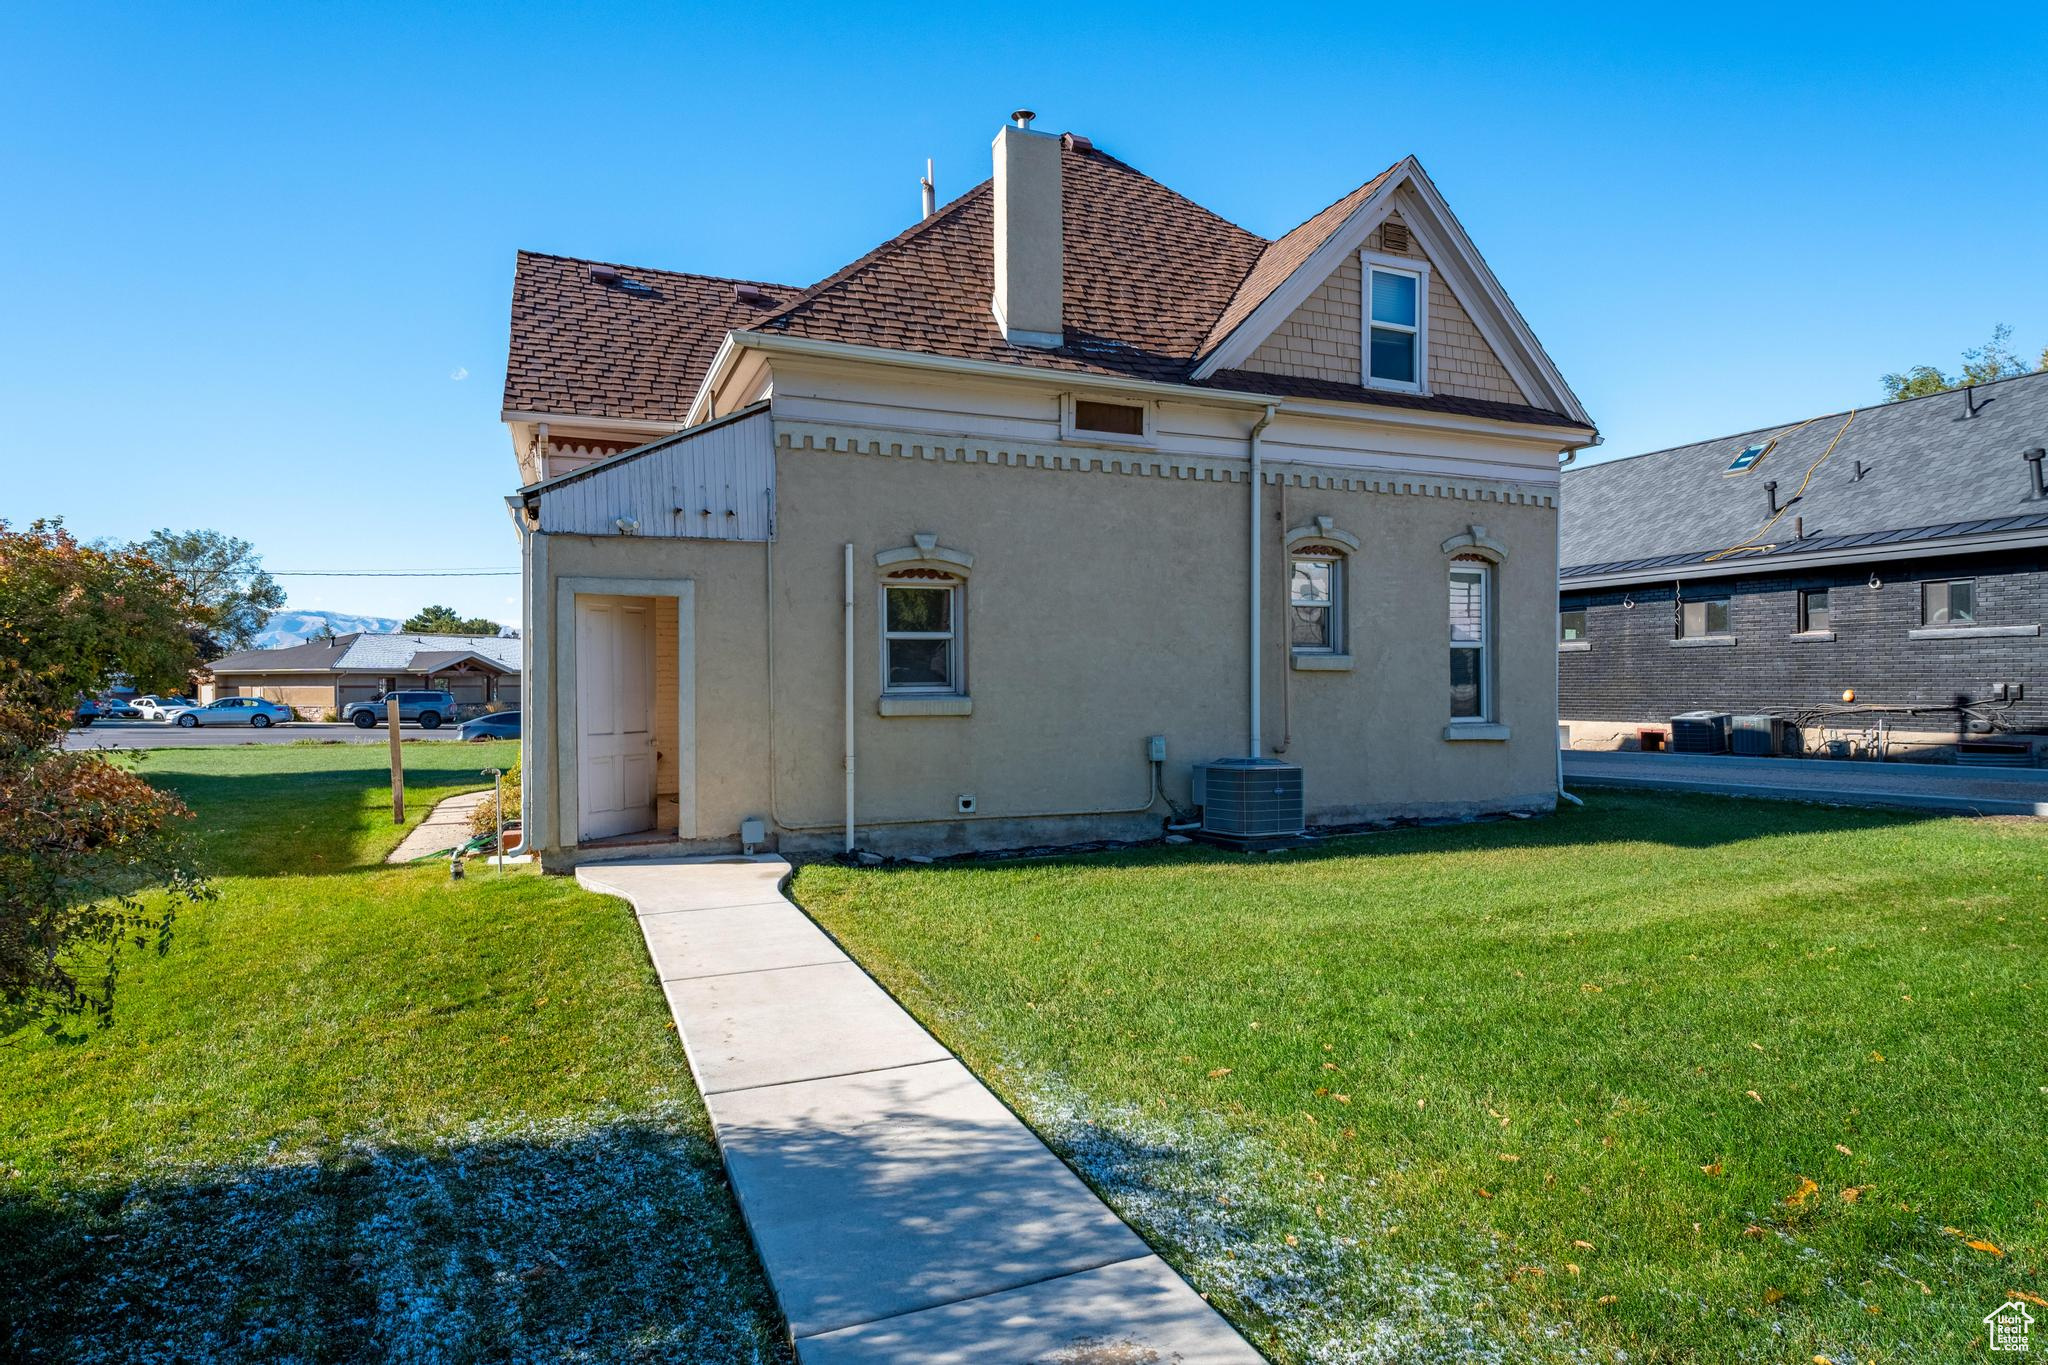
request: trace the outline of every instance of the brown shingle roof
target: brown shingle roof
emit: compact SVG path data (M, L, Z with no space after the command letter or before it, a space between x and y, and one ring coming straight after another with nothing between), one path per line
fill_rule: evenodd
M1012 346L991 315L993 188L987 181L807 290L760 284L778 298L774 308L747 307L733 300L733 280L618 268L633 288L594 285L587 262L521 252L515 288L506 409L680 420L725 332L739 330L1061 371L1188 384L1197 361L1233 330L1356 211L1401 165L1389 168L1272 243L1227 221L1108 155L1083 145L1063 149L1064 345L1052 350ZM1360 386L1228 370L1199 383L1208 387L1323 398L1532 423L1578 425L1559 413L1485 400L1385 393Z
M1064 345L1055 350L1011 346L991 314L993 183L983 182L944 209L837 273L753 327L764 332L1013 364L1170 382L1182 381L1216 314L1265 247L1264 240L1202 208L1105 153L1070 149L1063 151Z
M748 326L800 292L791 286L613 265L617 283L600 283L590 273L596 262L523 251L516 258L510 342L503 411L680 422L720 342L730 329ZM771 296L768 305L742 303L734 290L746 283Z
M1207 334L1202 349L1205 353L1215 348L1342 226L1351 215L1398 167L1399 162L1269 244L1261 254Z

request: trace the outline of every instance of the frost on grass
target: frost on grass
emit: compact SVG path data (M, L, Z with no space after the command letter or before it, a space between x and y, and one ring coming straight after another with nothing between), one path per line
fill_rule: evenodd
M1508 1319L1486 1287L1414 1253L1413 1243L1392 1240L1404 1219L1372 1183L1335 1175L1317 1182L1295 1162L1209 1117L1165 1119L1128 1104L1096 1104L1061 1082L1040 1082L1019 1096L1028 1119L1112 1204L1238 1322L1247 1335L1278 1359L1329 1365L1375 1365L1380 1362L1579 1360L1588 1358L1552 1324ZM1498 1272L1491 1246L1473 1248L1470 1262Z
M16 1316L0 1321L0 1357L88 1362L364 1361L441 1362L784 1361L779 1326L710 1142L678 1106L587 1121L470 1128L423 1145L362 1141L324 1159L279 1158L235 1168L154 1171L130 1185L103 1187L8 1210L5 1223L28 1234L0 1256L0 1276Z

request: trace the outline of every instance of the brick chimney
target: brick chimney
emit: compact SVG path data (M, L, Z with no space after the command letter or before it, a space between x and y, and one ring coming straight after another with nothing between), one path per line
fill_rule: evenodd
M1021 110L1012 115L1014 122L1002 128L994 142L993 313L1007 341L1020 347L1055 348L1063 344L1063 261L1062 142L1058 136L1031 130L1032 112Z

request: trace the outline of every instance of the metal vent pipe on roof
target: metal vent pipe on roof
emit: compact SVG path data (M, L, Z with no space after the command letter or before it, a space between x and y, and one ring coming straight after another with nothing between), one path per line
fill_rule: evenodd
M1780 511L1777 498L1778 483L1774 480L1766 482L1764 486L1768 496L1770 514L1774 516Z
M934 214L936 207L936 194L932 160L928 158L925 175L920 182L922 210L921 218L929 218Z
M2039 498L2048 497L2048 482L2044 482L2044 472L2043 465L2044 457L2048 457L2048 450L2041 447L2035 447L2023 451L2023 458L2030 467L2033 492L2034 497Z

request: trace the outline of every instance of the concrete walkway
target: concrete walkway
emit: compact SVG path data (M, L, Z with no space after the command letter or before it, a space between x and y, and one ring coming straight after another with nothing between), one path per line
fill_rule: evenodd
M470 819L475 809L491 792L486 790L452 796L440 801L386 858L388 864L406 863L433 853L446 853L471 838Z
M998 1362L1002 1365L1258 1365L1260 1357L959 1062L778 891L790 867L778 857L606 863L577 869L582 886L632 902L721 1145L733 1186L804 1365Z
M1565 783L1668 789L1934 811L1946 814L2048 816L2048 770L1988 768L1934 764L1595 751L1574 751L1563 755Z

